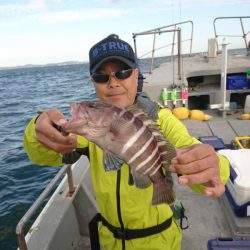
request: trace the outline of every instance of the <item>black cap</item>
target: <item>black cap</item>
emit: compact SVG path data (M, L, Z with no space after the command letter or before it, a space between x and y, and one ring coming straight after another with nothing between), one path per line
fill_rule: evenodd
M136 61L134 52L131 46L126 42L120 39L117 35L113 34L112 34L107 37L96 44L91 48L89 52L90 74L92 74L106 61L110 59L117 59L123 62L133 69L136 65Z

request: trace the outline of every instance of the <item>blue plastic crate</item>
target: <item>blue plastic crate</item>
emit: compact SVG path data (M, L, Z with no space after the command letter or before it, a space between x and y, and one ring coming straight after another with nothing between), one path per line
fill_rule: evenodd
M225 145L222 139L216 136L200 136L198 139L203 143L205 144L209 144L214 147L214 148L217 152L217 150L225 149Z
M247 85L250 90L250 69L246 71L247 81Z
M207 249L210 250L240 250L250 250L250 240L241 240L230 238L215 238L217 239L212 239L208 241L207 245Z
M225 192L231 206L233 210L235 215L239 217L247 217L248 215L248 211L247 213L249 206L250 208L250 201L245 203L246 204L239 205L236 203L233 197L228 189L227 185L226 188ZM248 249L250 250L250 248Z
M238 74L240 75L235 75L227 76L227 90L232 90L243 89L247 89L248 87L246 74Z
M247 86L250 90L250 76L248 76L247 79Z

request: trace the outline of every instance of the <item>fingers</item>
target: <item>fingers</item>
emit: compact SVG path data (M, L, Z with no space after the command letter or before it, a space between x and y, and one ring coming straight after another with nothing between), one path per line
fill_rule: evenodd
M209 169L213 172L210 174L214 174L219 173L219 159L214 150L210 145L200 144L196 145L194 145L191 147L185 149L177 150L177 155L171 162L170 171L175 172L179 174L183 174L187 175L198 174Z
M179 163L179 161L178 160L176 164L172 164L171 167L176 173L183 174L190 174L199 173L206 170L208 168L213 168L214 165L218 164L218 158L215 154L215 157L208 157L200 159L195 160L185 164Z
M220 179L219 159L214 149L210 145L204 144L198 144L185 149L177 150L177 155L171 162L170 171L180 174L181 176L178 177L179 184L184 185L202 184L205 187L204 192L205 195L210 196L217 197L224 193L225 189L224 185Z
M70 152L76 147L76 135L68 135L66 139L61 137L66 137L64 136L56 131L54 135L45 136L43 133L37 134L37 140L47 148L57 152L63 154ZM57 135L58 133L60 134L58 135Z
M225 185L223 183L219 183L217 184L213 187L208 187L204 190L204 194L207 196L218 197L222 195L225 191Z
M37 120L35 128L36 136L37 140L46 147L59 153L66 153L72 151L76 146L76 142L77 140L76 135L71 135L65 136L52 125L56 124L60 125L67 121L64 116L59 110L55 109L50 110L42 113L38 119Z
M212 172L205 171L199 174L191 175L180 176L178 179L179 184L184 185L198 184L202 184L205 188L203 192L205 194L204 195L212 197L218 197L222 195L225 191L225 185L222 183L218 174L213 175Z
M182 164L186 164L201 159L208 157L210 155L215 153L215 151L211 145L207 144L196 144L198 145L194 145L188 148L182 149L177 150L177 155L173 160L173 161L178 160L178 162Z
M218 174L216 169L212 168L209 168L197 173L185 175L179 177L179 183L185 185L202 184L209 182L212 178Z
M61 112L60 110L56 109L51 109L45 112L48 116L51 121L52 122L59 125L63 125L60 123L63 123L67 121L67 120Z

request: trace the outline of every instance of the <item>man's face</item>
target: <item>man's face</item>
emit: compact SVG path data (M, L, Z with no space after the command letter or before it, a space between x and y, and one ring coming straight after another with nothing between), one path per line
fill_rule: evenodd
M137 90L138 69L133 69L131 76L123 80L119 80L112 75L107 83L97 83L93 80L94 85L96 93L100 100L107 103L112 104L125 108L131 106L134 102ZM111 60L106 62L98 69L98 73L105 73L109 74L112 72L116 72L125 69L123 63L117 60Z

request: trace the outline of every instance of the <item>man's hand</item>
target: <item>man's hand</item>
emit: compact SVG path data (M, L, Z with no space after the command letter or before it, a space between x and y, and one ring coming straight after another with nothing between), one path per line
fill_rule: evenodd
M59 131L55 127L55 125L61 125L65 123L67 121L62 113L57 109L50 109L50 110L43 112L39 117L36 122L35 127L36 137L39 142L49 149L50 149L62 154L70 152L74 149L76 148L77 140L77 139L76 135L70 135L66 136L64 135Z
M225 187L220 178L219 159L213 147L207 144L198 144L192 146L188 148L182 149L177 150L177 155L174 159L173 157L170 168L170 171L183 175L178 178L178 182L183 185L201 184L205 186L204 194L208 196L218 197L224 193Z

